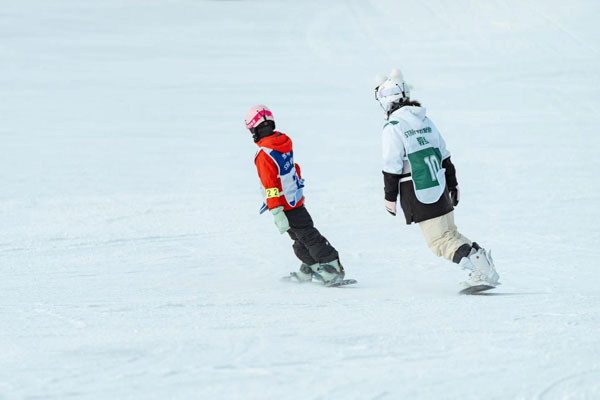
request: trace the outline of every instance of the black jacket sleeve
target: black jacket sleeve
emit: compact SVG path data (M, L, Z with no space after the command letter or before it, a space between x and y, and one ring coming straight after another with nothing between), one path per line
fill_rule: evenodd
M397 200L399 189L399 183L401 176L400 174L395 174L382 171L384 178L384 184L385 200L393 202L396 202Z
M458 184L456 176L456 170L452 162L451 161L450 156L442 161L442 167L446 169L445 174L447 186L450 189L457 188Z

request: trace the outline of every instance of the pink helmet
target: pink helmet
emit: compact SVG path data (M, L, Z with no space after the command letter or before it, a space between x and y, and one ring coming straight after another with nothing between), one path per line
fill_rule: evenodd
M265 121L270 121L269 120L274 122L273 114L267 106L263 105L257 105L250 108L246 115L245 122L247 129L251 129L255 127L261 123Z

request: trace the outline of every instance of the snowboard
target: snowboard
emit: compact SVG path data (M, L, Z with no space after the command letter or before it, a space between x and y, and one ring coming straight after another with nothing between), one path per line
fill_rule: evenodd
M495 286L487 285L483 284L481 285L477 285L466 288L460 291L459 294L464 295L475 295L481 292L495 288Z
M353 279L344 279L340 281L327 284L324 284L324 286L331 287L338 287L355 284L357 283L357 280ZM317 282L320 283L322 282Z
M281 277L281 281L289 282L298 284L302 284L309 283L316 284L327 287L338 287L356 284L358 280L352 279L344 279L340 281L329 283L324 283L318 280L304 281L293 281L291 275L287 276Z

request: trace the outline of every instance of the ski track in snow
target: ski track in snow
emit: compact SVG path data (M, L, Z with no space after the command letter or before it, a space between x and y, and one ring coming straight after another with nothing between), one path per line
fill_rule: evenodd
M0 36L0 182L0 399L190 399L398 399L402 398L487 399L594 399L600 397L600 296L598 286L600 183L597 179L600 70L598 4L591 1L478 2L473 0L412 2L378 1L282 2L169 0L80 2L73 0L2 1ZM455 217L460 231L493 251L503 285L477 296L458 296L458 284L467 274L429 252L417 226L408 227L383 211L379 137L383 117L373 98L373 75L399 67L445 138L457 169L462 195ZM279 128L294 139L296 159L306 180L306 204L318 228L339 250L349 278L357 278L359 285L333 288L279 282L279 278L298 266L288 236L278 236L268 215L257 215L261 200L252 159L256 148L241 122L248 106L264 102L272 108Z

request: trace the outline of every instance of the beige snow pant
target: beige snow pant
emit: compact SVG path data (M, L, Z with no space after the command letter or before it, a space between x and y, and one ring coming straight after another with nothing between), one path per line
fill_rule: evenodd
M464 244L472 245L470 240L457 231L457 227L454 223L454 219L453 210L451 212L442 216L420 222L419 225L428 245L432 252L438 256L442 256L448 260L453 261L453 257L457 249Z

